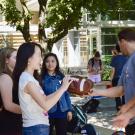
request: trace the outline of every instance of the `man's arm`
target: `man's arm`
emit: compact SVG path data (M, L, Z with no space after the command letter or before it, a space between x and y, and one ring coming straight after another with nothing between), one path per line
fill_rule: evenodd
M92 96L100 96L113 97L111 98L115 97L119 97L123 95L124 91L123 86L116 86L118 87L113 87L108 89L102 90L98 90L94 89L90 91L89 95Z
M133 99L130 99L127 103L123 105L118 113L121 114L121 113L125 113L131 109L131 108L135 106L135 97L131 98Z
M135 118L135 106L128 111L129 112L123 113L119 115L113 119L113 123L114 127L117 127L122 128L127 126L131 118L132 119L134 116Z

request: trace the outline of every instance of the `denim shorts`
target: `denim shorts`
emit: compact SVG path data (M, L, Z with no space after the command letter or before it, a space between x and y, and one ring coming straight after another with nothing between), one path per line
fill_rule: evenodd
M39 124L41 125L37 125L28 127L23 127L23 135L49 135L49 126L47 125Z

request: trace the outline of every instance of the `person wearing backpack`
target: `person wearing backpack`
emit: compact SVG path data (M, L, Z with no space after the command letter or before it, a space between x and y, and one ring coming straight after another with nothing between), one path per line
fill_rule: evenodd
M101 81L101 75L103 66L102 68L102 62L100 58L100 54L97 50L93 58L91 58L88 62L88 67L87 65L88 71L88 79L92 80L93 82L97 83Z

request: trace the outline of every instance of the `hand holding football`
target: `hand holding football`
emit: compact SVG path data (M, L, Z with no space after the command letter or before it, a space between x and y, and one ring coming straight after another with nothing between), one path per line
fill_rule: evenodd
M71 76L79 79L79 81L73 81L70 85L68 89L69 92L75 94L82 96L85 95L89 95L87 94L91 91L90 90L93 86L93 82L91 80L83 78L84 77L76 76Z

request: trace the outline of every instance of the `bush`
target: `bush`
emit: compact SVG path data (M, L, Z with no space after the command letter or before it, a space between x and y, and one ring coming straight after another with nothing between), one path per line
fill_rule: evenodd
M111 70L111 66L110 65L112 57L113 56L104 56L103 60L102 58L103 62L103 68L102 79L103 81L107 81L110 80Z
M104 65L103 69L102 78L103 81L107 81L110 80L111 70L111 66L107 65Z
M103 64L108 65L110 65L112 57L113 56L105 56L102 58Z

